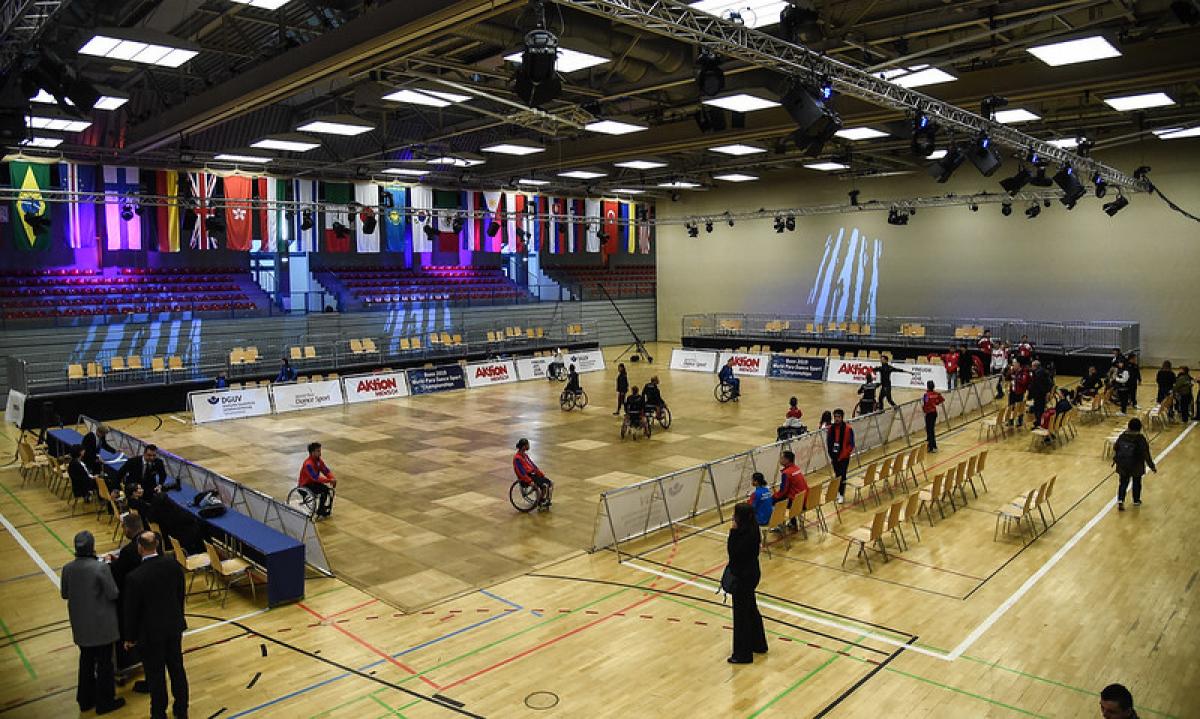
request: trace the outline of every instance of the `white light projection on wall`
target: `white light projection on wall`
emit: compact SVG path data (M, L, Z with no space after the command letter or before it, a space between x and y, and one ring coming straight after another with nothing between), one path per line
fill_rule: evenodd
M857 228L850 229L848 238L846 227L827 237L821 262L808 298L808 306L818 324L850 322L874 324L877 312L876 302L879 277L879 263L883 251L882 240L870 240Z

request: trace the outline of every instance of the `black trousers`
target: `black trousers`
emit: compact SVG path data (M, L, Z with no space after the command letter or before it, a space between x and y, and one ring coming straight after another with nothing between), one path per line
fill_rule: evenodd
M832 465L835 476L839 481L839 486L838 495L844 495L845 487L850 459L844 460L833 460Z
M754 588L744 590L740 589L732 593L733 615L733 658L739 660L751 660L755 652L767 652L767 644L762 617L757 607Z
M316 511L317 515L327 516L331 511L332 496L329 488L326 484L317 483L306 485L306 489L316 495L318 504Z
M924 415L927 444L929 450L937 450L936 437L936 426L938 415L936 412L931 412Z
M1129 396L1129 388L1118 386L1116 390L1116 394L1120 407L1121 413L1125 413L1129 404L1130 397Z
M1180 414L1183 422L1187 422L1193 415L1193 399L1192 394L1186 394L1176 395L1176 401L1175 405L1177 410Z
M1034 418L1033 425L1036 427L1041 420L1042 416L1044 413L1046 405L1046 398L1045 394L1039 393L1035 393L1032 399L1033 401L1031 410ZM1124 407L1122 407L1122 411L1124 411Z
M79 647L80 653L76 699L82 711L93 707L100 710L110 710L115 702L115 687L113 661L113 643L91 647Z
M181 635L177 635L139 642L139 648L142 654L145 677L151 696L151 719L166 719L167 695L167 673L170 677L171 693L174 700L172 712L176 718L187 717L188 711L189 687L184 667L181 646Z
M1008 397L1008 404L1011 408L1014 405L1021 405L1021 410L1016 419L1016 425L1020 427L1023 423L1023 418L1025 413L1024 402L1024 393L1019 393L1010 391Z
M1118 502L1124 502L1127 489L1132 479L1132 494L1134 502L1139 502L1141 497L1142 475L1132 475L1125 471L1118 468L1119 485L1118 490Z
M889 383L888 385L882 385L880 389L880 395L879 406L882 407L884 402L887 402L892 408L897 406L892 397L892 387Z
M1169 386L1165 387L1159 386L1157 391L1156 402L1161 403L1167 396L1171 394L1171 387Z

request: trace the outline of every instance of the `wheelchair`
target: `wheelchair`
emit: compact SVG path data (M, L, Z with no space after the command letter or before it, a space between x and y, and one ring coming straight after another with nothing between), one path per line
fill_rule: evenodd
M871 414L877 411L881 408L876 400L867 400L863 399L855 407L853 411L852 416L856 417Z
M664 405L660 406L647 406L646 411L650 417L651 422L657 421L663 430L669 429L671 422L671 414L668 406Z
M566 382L568 378L568 373L566 367L562 365L552 365L548 367L547 374L547 378L551 381ZM552 366L554 370L550 370Z
M314 516L319 502L319 496L304 486L295 486L289 492L286 499L286 504L311 516ZM329 486L329 507L332 509L336 493L336 488Z
M728 383L723 382L718 384L714 390L714 395L718 402L722 403L726 403L737 398L735 392L733 385Z
M625 414L622 421L621 432L621 438L624 439L627 435L632 436L635 441L639 434L643 434L646 438L650 438L652 434L653 420L644 412L640 417L642 427L635 427L631 424L629 415Z
M582 409L586 407L588 403L588 397L586 391L581 389L577 393L564 390L560 395L560 408L564 411L570 411L575 408Z
M525 483L517 479L510 487L509 494L510 502L516 510L522 513L527 513L536 508L541 507L548 498L549 490L535 482Z

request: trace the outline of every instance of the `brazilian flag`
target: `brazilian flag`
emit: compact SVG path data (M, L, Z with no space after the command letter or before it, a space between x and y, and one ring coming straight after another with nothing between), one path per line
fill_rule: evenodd
M17 249L28 251L44 251L50 248L50 237L51 215L48 204L42 196L42 190L50 187L50 165L22 162L10 162L9 167L10 171L11 187L18 191L18 197L14 204L14 216L12 222L14 243Z

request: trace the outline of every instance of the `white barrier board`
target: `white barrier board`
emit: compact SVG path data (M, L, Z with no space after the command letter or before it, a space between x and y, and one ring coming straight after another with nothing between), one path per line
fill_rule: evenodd
M466 379L468 388L472 388L509 383L517 381L517 368L512 360L470 364L466 366Z
M670 368L674 370L714 373L717 368L717 353L710 351L694 350L679 348L673 348L671 357Z
M341 389L341 384L339 380L325 380L317 382L277 384L270 386L276 413L341 405L343 401Z
M264 387L241 389L226 389L190 392L188 398L195 424L230 419L267 415L272 411L271 403L268 389Z
M905 373L896 373L892 375L892 386L897 387L908 387L925 390L927 380L934 380L936 389L943 390L947 389L947 379L945 368L941 366L909 363L892 363L892 365ZM858 384L863 382L868 371L877 375L880 362L872 360L848 359L836 359L830 358L825 381Z
M722 352L719 357L718 367L723 367L731 358L733 362L733 370L735 375L765 377L768 371L769 355L726 352Z
M404 372L389 372L376 374L349 376L342 379L344 395L347 403L354 403L374 401L408 396L409 394Z

